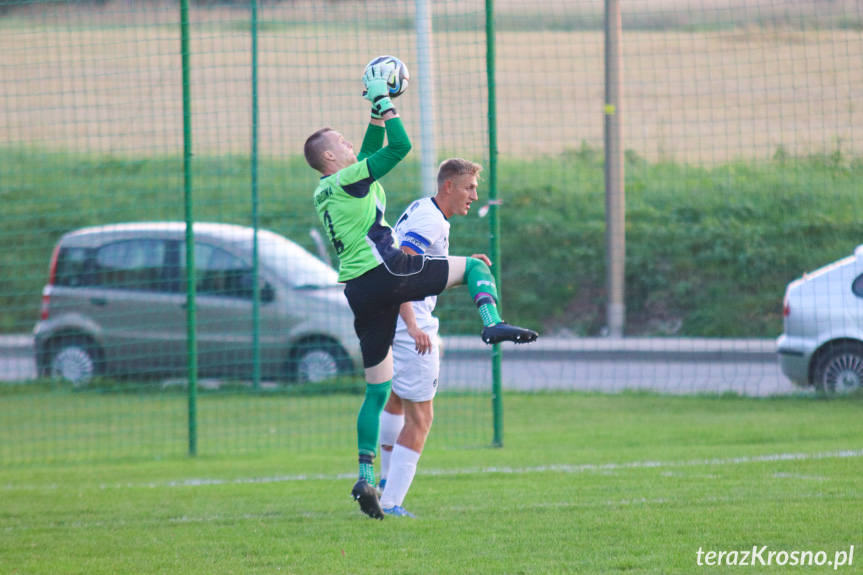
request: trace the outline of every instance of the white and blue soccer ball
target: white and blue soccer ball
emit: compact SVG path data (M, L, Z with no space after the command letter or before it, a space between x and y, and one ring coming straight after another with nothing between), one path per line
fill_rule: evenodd
M388 55L383 55L373 59L367 64L364 73L373 65L390 62L394 64L395 66L387 82L389 90L389 94L390 98L395 98L402 94L408 87L410 77L408 68L401 60L396 57Z

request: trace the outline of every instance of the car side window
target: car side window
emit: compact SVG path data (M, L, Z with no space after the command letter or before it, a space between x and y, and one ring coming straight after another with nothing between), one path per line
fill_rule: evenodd
M108 244L98 249L95 255L92 271L87 273L89 285L113 289L119 289L149 291L165 291L163 282L166 246L164 241L143 239L141 240L126 240Z
M92 283L88 268L93 266L88 264L88 250L85 248L61 248L58 254L55 275L55 285L65 287L84 287Z
M253 273L252 267L244 261L223 249L205 243L195 243L196 290L198 294L239 298L251 300L254 296ZM180 253L181 267L185 271L185 252L183 249Z
M858 297L863 298L863 274L859 275L852 283L852 292Z

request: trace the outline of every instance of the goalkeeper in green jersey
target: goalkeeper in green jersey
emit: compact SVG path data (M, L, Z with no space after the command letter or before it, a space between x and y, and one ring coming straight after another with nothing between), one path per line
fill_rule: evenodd
M369 67L363 78L366 89L364 97L372 103L371 119L358 156L342 134L328 127L316 131L305 142L304 151L306 162L323 175L312 197L315 207L327 234L339 257L339 281L345 283L345 294L355 317L355 330L360 342L367 386L357 422L360 476L352 491L362 511L372 518L384 518L375 487L374 464L379 432L379 417L390 391L393 374L392 346L401 304L439 294L449 287L466 284L483 320L482 340L489 344L507 341L525 343L535 341L537 332L504 323L496 311L498 296L494 280L486 263L479 259L453 256L435 257L405 254L396 244L392 227L385 221L386 195L378 180L391 171L411 150L411 142L389 96L387 80L394 67L390 62Z

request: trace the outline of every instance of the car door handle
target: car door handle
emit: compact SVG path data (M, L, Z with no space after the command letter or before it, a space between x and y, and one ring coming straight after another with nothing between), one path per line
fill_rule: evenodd
M91 298L90 301L91 305L103 307L108 305L107 299L103 298Z

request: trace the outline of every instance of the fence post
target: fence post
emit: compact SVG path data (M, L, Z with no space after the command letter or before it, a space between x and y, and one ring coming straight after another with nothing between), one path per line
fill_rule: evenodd
M606 269L608 301L607 308L607 325L609 337L623 337L625 321L625 200L621 110L621 17L619 0L606 0L605 27L605 156L606 218Z
M415 0L416 11L415 22L417 37L417 48L418 78L430 79L419 83L420 118L421 134L421 184L422 194L428 196L434 196L437 188L436 180L437 157L434 115L435 110L433 72L433 45L432 41L433 21L430 0Z
M253 280L253 389L257 391L260 387L261 378L260 329L260 298L258 233L259 229L259 207L258 158L259 120L258 82L258 33L257 0L250 0L251 8L251 101L251 149L250 153L251 171L251 181L252 225L254 230L252 258Z
M500 230L497 179L497 160L498 150L497 146L495 52L495 35L494 4L493 0L486 0L486 32L488 95L489 162L488 170L489 198L490 255L492 262L498 264L491 268L500 295L502 289L500 274ZM503 404L501 378L502 373L502 352L500 344L494 344L492 354L492 386L493 426L494 430L493 445L497 447L503 447Z
M186 303L187 319L187 347L189 455L194 457L197 453L197 369L196 312L195 300L196 276L195 271L191 160L192 154L191 104L188 0L180 0L181 18L182 95L183 99L183 144L184 194L186 261L187 299Z

